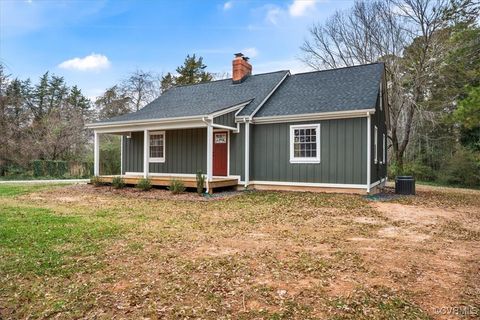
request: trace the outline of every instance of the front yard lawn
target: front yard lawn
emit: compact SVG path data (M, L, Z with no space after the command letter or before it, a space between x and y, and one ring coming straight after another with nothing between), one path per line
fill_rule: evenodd
M163 189L146 192L89 186L0 185L0 319L35 318L146 318L259 319L449 319L455 316L450 308L457 307L466 314L463 318L477 318L480 311L480 191L429 187L416 196L381 202L354 195L268 192L245 192L199 202L193 194L173 196Z

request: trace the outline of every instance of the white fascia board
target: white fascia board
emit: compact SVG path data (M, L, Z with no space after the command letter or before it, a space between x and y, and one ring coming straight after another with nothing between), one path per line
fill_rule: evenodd
M199 115L197 116L192 116L178 117L166 118L152 119L140 120L118 121L109 122L93 123L86 124L85 127L90 129L103 128L123 127L128 126L136 125L159 124L177 122L196 120L200 120L205 117L208 117L205 115Z
M351 118L366 117L370 114L374 113L376 109L363 109L361 110L345 111L325 112L321 113L303 114L289 115L273 116L253 118L253 124L270 123L276 123L289 122L300 121L321 120L340 119Z
M212 123L212 125L214 128L221 129L230 130L235 131L239 129L235 127L226 126Z
M96 128L95 131L102 133L107 133L112 134L116 133L142 131L146 129L149 130L171 130L176 129L199 128L206 128L207 125L201 119L195 120L186 121L168 122L153 122L148 124L144 124L138 125L139 124L126 125L115 127L108 127Z

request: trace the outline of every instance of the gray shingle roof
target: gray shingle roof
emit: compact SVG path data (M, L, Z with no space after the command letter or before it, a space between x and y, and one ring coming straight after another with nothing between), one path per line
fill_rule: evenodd
M254 99L244 108L246 112L252 112L265 98L281 80L285 76L288 71L278 71L276 72L253 75L248 77L241 84L233 84L231 79L220 80L193 85L181 86L172 88L167 91L161 96L137 112L127 114L101 121L98 123L107 122L144 120L191 116L197 116L206 115Z
M381 79L384 67L382 63L375 63L373 64L365 65L291 75L287 78L256 114L255 117L259 117L315 113L367 109L375 107Z

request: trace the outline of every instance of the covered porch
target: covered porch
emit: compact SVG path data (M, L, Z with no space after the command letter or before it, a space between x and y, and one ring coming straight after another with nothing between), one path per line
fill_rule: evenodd
M121 135L121 176L126 184L135 185L140 179L148 178L153 186L168 186L173 179L182 181L187 188L196 188L196 173L200 171L205 175L205 186L207 193L212 193L214 189L239 185L240 176L230 175L230 150L230 135L238 130L238 126L236 127L215 123L214 118L209 116L198 118L169 119L164 121L151 121L151 123L131 124L114 123L92 128L94 132L94 173L102 182L111 183L115 175L103 175L100 171L100 135ZM225 169L219 171L219 150L225 150L225 155L220 166ZM224 144L223 149L219 149L217 142Z

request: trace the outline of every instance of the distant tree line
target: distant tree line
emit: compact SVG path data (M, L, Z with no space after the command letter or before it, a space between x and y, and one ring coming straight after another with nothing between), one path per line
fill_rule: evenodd
M84 129L84 123L95 116L90 102L76 86L71 87L67 86L63 78L52 75L47 72L40 78L38 84L32 84L30 80L21 80L17 78L12 78L6 71L3 65L0 65L0 134L1 138L0 151L0 175L5 175L9 171L19 171L23 168L28 167L31 161L35 159L62 160L72 160L84 155L87 148L88 136Z
M203 58L188 55L183 64L177 68L177 74L169 73L161 77L150 71L136 70L115 85L109 88L93 102L86 97L77 86L68 86L63 78L46 72L35 85L30 79L22 80L9 75L4 66L0 64L0 176L11 175L38 175L38 163L33 160L58 161L56 162L44 162L49 164L58 163L63 165L63 161L72 161L84 163L92 162L92 133L84 128L86 123L101 119L106 119L140 109L174 85L197 83L212 80L215 75L206 71L206 66L203 62ZM120 169L120 150L119 137L104 135L101 142L101 167L104 174L118 174Z
M391 155L390 174L414 174L418 179L480 187L480 30L478 25L479 3L474 0L395 0L367 1L361 0L356 2L351 9L337 12L324 22L313 26L310 30L310 36L301 47L304 61L314 69L321 69L355 65L382 61L385 65L391 126L388 145Z

